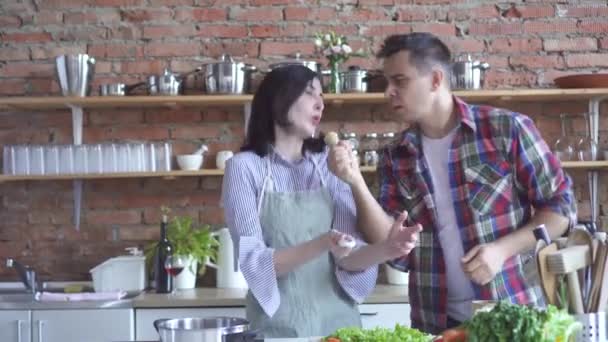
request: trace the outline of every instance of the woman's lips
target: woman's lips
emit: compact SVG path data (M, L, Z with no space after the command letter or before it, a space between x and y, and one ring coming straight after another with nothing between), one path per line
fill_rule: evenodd
M320 116L315 116L312 118L312 122L315 126L318 125L319 125L321 118Z

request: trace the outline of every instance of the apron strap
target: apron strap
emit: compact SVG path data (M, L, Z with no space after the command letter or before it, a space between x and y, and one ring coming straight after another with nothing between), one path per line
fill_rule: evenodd
M260 194L258 201L257 210L258 208L258 214L261 213L261 208L263 201L263 199L266 189L268 183L269 190L273 188L273 185L271 175L271 167L270 154L265 157L266 170L266 174L264 178Z
M316 160L312 154L310 157L313 163L315 170L317 173L320 179L321 186L325 188L326 184L325 178L321 172L321 171Z

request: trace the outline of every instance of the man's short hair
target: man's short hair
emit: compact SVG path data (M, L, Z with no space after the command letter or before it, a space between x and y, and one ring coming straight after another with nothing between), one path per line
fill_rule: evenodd
M431 33L425 32L416 32L408 34L402 34L392 35L386 38L377 55L378 58L386 58L402 51L409 51L410 60L416 67L420 71L428 72L433 65L440 64L449 74L451 63L451 54L449 49L441 40Z

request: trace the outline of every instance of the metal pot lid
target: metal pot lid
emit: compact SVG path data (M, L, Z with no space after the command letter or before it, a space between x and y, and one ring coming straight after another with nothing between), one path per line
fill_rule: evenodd
M229 317L210 317L208 318L191 318L163 319L155 321L154 324L157 330L186 330L195 331L215 329L221 329L226 334L240 333L249 330L249 321L243 318Z
M300 57L300 53L296 53L296 54L295 58L291 59L286 59L279 62L275 63L269 65L269 68L272 69L289 65L300 65L309 67L311 65L317 66L318 62L313 60L305 60Z

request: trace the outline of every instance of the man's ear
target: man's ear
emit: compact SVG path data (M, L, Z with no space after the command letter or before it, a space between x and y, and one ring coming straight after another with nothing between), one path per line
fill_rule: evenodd
M432 90L435 91L440 87L446 75L444 70L442 68L438 67L434 67L432 70L432 77L431 82Z

